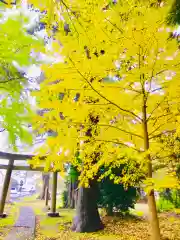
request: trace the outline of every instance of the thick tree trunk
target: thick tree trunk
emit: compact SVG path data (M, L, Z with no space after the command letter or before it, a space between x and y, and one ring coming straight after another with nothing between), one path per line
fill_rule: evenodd
M42 173L42 183L43 181L42 191L40 195L39 194L38 199L45 200L46 190L47 187L49 190L49 183L50 177L49 173ZM50 194L48 191L49 199L50 201Z
M91 188L85 188L81 187L78 189L77 200L76 216L73 221L72 230L72 231L79 232L94 232L103 229L103 225L100 218L97 205L97 188L96 184L91 184Z

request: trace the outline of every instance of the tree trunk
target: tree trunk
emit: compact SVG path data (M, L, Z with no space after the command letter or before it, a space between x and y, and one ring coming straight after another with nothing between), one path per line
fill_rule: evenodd
M91 184L90 188L86 188L80 187L78 190L77 198L77 202L76 215L73 221L72 230L72 231L79 232L94 232L103 229L103 225L100 218L97 205L97 186L94 182L93 184Z
M149 217L151 228L151 239L154 240L159 240L161 239L160 234L159 222L157 212L156 204L155 200L154 189L153 189L148 193L147 197L148 201L149 213ZM147 100L145 95L144 93L144 98L143 100L144 102L142 110L143 116L143 124L144 142L144 150L147 151L149 150L149 138L147 122L147 109L146 102ZM150 154L147 154L147 158L148 174L148 178L152 178L152 163L151 159Z
M77 181L74 181L70 180L70 182L68 184L68 208L72 208L73 210L75 207L75 191L77 187L78 186Z
M45 200L46 188L48 188L48 190L49 200L50 200L49 185L50 176L49 173L42 173L42 183L43 181L42 191L40 195L39 194L38 199Z
M78 187L78 183L79 182L76 181L72 182L72 196L71 203L70 207L74 209L76 206L76 199L77 201L76 197L77 192L76 194L77 191L76 190Z
M73 183L70 179L70 182L68 184L68 208L74 208L75 207L73 193Z
M106 209L106 212L107 216L113 216L113 206L110 204L109 203Z
M158 219L156 205L154 193L154 191L153 189L149 195L148 193L148 200L149 214L149 218L151 225L151 239L154 240L158 240L162 239L160 238L160 234L159 221Z

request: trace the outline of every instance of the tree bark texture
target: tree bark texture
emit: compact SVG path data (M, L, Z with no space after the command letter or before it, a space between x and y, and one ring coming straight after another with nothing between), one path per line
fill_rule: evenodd
M85 188L81 187L78 189L77 200L76 215L73 221L72 230L72 231L79 232L94 232L103 229L103 224L100 218L97 205L97 192L98 194L97 188L98 190L96 183L90 184L90 188Z
M76 190L78 186L78 185L77 181L74 181L70 180L70 182L68 184L68 208L72 208L73 210L75 207L75 198Z
M48 173L42 173L42 183L43 181L42 191L39 197L38 198L38 199L45 200L46 190L47 187L49 190L49 186L50 174ZM49 201L50 199L50 194L48 189Z
M154 189L152 189L147 195L149 211L149 217L151 228L151 239L154 240L159 240L161 239L160 234L159 222L157 212L156 204L155 200ZM144 102L142 110L143 116L143 124L144 142L144 147L145 151L148 151L149 149L149 138L147 120L147 109L146 102L147 100L144 94ZM152 178L152 171L153 173L152 167L152 163L150 154L147 154L147 162L148 172L147 176L148 178Z

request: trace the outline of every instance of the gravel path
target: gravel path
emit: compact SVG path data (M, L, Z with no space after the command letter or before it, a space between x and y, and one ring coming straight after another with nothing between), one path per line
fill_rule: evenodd
M8 235L5 239L6 240L32 240L34 239L35 225L35 215L31 207L29 207L23 206L25 207L20 207L20 210L19 217L16 222L14 226Z
M148 205L145 203L139 203L135 204L135 209L136 211L140 211L143 212L144 216L148 217L149 214L148 209Z

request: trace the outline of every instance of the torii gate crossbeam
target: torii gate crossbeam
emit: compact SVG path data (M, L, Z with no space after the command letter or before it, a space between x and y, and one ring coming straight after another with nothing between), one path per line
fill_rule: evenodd
M33 168L30 166L14 166L14 161L17 160L22 160L31 159L35 156L34 155L20 154L9 153L3 152L0 151L0 159L4 159L9 160L9 161L8 165L0 164L0 169L7 169L4 181L3 186L0 203L0 218L5 218L7 215L4 211L5 204L8 191L10 182L11 176L13 170L33 171L38 171L42 172L44 171L44 167L41 167ZM56 212L56 204L57 184L57 177L58 171L54 172L52 171L50 172L53 172L53 180L52 193L51 212L48 213L48 216L53 217L58 217L59 215L60 214ZM41 157L41 160L45 160L46 157Z

